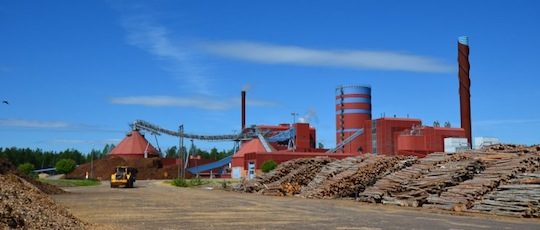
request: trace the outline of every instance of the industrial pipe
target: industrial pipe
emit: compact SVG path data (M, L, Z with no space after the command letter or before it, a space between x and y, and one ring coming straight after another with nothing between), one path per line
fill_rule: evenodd
M246 109L246 91L242 90L244 91L241 91L241 131L242 133L245 128L246 122L246 117L245 119L246 113L245 115Z
M458 54L459 74L458 72L459 80L460 108L461 118L461 126L465 131L466 136L470 145L472 145L471 115L470 96L470 80L469 73L470 69L469 56L469 42L467 36L462 36L458 38Z

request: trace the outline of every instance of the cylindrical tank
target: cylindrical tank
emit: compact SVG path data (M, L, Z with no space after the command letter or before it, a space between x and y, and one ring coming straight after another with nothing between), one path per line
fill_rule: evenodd
M371 119L371 86L355 85L347 85L345 86L340 86L336 88L336 144L339 144L360 129L364 128L366 121ZM355 139L336 152L351 153L365 152L367 147L365 142L365 138L361 136ZM364 133L371 132L371 130L364 130Z

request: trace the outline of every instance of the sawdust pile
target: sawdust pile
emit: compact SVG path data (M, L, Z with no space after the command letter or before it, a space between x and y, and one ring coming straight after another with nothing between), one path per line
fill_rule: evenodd
M173 179L178 173L178 167L174 165L163 167L160 158L146 158L130 159L114 156L110 156L104 159L96 160L93 163L93 178L101 180L109 180L111 175L117 166L125 166L134 167L138 169L137 180L156 179ZM92 163L85 163L76 168L74 171L66 175L66 178L80 179L85 178L87 171L90 175L92 172L91 167ZM186 177L189 178L193 175L186 172Z
M49 185L45 185L26 176L22 177L6 159L0 158L0 229L7 229L19 228L26 229L86 229L89 225L75 217L64 208L55 204L55 203L46 193L57 193L62 190Z

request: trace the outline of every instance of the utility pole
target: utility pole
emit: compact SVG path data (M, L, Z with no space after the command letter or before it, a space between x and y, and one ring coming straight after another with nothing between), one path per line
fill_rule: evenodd
M183 135L184 129L183 125L180 125L179 128L179 142L178 155L178 159L179 161L177 165L178 165L178 171L177 178L185 179L184 174L182 169L181 171L181 164L183 167L184 161L183 146Z
M292 127L296 122L296 116L300 114L297 114L299 113L293 112L290 114L294 117L293 118L291 125Z
M94 178L94 169L93 164L94 152L92 149L91 154L91 167L90 178Z
M193 139L189 140L191 141L191 151L194 151L192 152L191 153L191 157L192 155L195 159L194 158L195 162L195 168L197 168L197 164L198 160L196 156L198 154L196 149L194 143ZM199 176L198 172L196 175L197 179Z
M288 149L293 151L293 152L295 151L295 147L294 138L293 132L290 132L289 142L288 145ZM293 118L290 128L291 130L294 129L294 125L296 122L296 116L300 114L297 114L299 113L293 112L290 114L294 117Z

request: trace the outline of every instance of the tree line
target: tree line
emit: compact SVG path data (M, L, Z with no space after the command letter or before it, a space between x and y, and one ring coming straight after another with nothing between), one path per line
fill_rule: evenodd
M115 148L115 144L106 144L101 150L93 149L88 153L85 154L78 150L74 149L68 149L61 151L46 151L38 148L36 149L12 147L8 148L4 148L0 147L0 158L8 158L14 165L18 166L27 163L31 164L32 168L36 169L51 168L55 167L57 162L63 159L71 159L78 165L90 162L92 158L95 160L104 158ZM222 150L220 151L214 147L209 152L198 148L194 145L191 145L189 149L184 148L184 152L189 151L189 154L195 156L201 156L201 158L206 159L220 160L233 154L234 150ZM173 158L178 158L178 146L173 146L166 149L161 155L162 157Z
M32 164L34 168L38 169L55 167L56 163L62 159L71 159L77 164L83 164L91 161L91 159L102 159L116 146L113 144L108 144L101 150L92 149L87 155L78 150L74 149L68 149L61 151L46 151L41 149L19 148L15 147L5 148L0 147L0 157L7 158L13 164L17 166L26 163Z
M196 147L196 146L192 145L187 151L185 147L183 147L184 152L188 151L189 155L192 156L201 156L201 158L206 159L220 160L234 154L234 150L233 149L227 150L223 150L219 151L218 149L214 147L210 151L206 151ZM177 146L173 146L168 148L167 148L164 153L164 157L169 158L177 158L178 156L178 148Z

